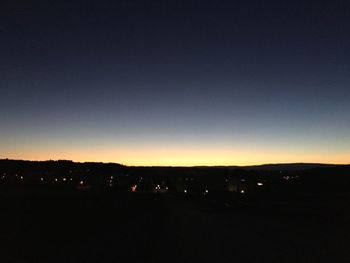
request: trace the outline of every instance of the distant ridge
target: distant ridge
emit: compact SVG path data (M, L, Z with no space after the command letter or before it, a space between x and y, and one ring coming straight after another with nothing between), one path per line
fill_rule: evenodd
M70 165L68 164L77 165L84 165L107 166L129 167L158 168L156 167L170 168L221 168L250 170L269 171L279 171L277 170L286 171L305 170L309 169L324 168L332 168L336 167L349 166L346 164L335 164L313 163L282 163L254 165L242 166L189 166L191 167L183 166L128 166L117 163L113 163L109 162L108 163L100 162L74 162L70 160L52 160L40 161L20 160L4 159L0 159L0 165L10 164L8 163L23 165L27 164L32 165L48 165L63 164Z
M259 170L272 171L281 170L285 171L302 170L320 168L330 168L343 166L345 165L337 164L333 164L313 163L284 163L278 164L264 164L260 165L244 166L240 168L251 170Z

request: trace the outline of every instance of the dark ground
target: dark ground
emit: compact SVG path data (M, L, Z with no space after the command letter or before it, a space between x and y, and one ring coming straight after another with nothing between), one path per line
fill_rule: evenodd
M186 200L182 198L145 196L136 194L119 194L73 193L51 193L32 195L0 195L1 220L0 245L0 263L49 262L350 262L350 221L349 198L341 196L324 199L312 196L291 201L242 201L230 206L206 200Z

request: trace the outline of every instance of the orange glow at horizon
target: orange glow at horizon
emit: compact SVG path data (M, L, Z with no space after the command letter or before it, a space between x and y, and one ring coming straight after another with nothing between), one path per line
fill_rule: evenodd
M270 150L256 148L252 149L212 148L213 147L203 148L189 148L171 147L167 148L163 147L142 147L135 149L120 148L119 150L99 148L100 149L62 149L55 151L49 151L45 149L34 150L32 149L19 152L8 152L3 154L1 158L33 160L70 160L78 162L109 162L118 163L131 166L188 166L243 165L255 165L271 163L298 163L296 162L347 164L350 163L350 153L332 153L328 154L322 152L318 153L294 151L282 152L279 150Z

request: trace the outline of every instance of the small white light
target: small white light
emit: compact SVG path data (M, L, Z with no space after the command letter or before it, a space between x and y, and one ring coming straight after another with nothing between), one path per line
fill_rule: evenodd
M185 188L184 193L187 193L187 190Z
M205 193L208 193L208 190L205 190Z
M263 186L263 183L259 182L256 184L259 186Z
M66 178L63 178L63 181L66 181Z
M246 192L243 190L241 190L240 193L244 194Z
M43 181L44 180L41 176L40 180Z

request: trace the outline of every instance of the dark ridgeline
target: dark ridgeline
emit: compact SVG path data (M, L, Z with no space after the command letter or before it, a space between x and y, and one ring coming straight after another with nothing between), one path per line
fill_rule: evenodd
M190 192L200 195L210 188L211 192L239 192L241 188L245 188L246 195L260 193L262 188L264 193L285 193L286 188L295 193L299 191L325 193L332 193L347 192L350 169L350 165L318 164L299 163L289 164L271 164L252 166L223 166L165 167L147 167L127 166L115 163L101 163L91 162L79 163L67 160L49 161L27 161L2 159L0 163L1 184L4 189L24 189L30 191L31 188L44 188L56 189L87 190L94 191L115 190L132 191L132 186L138 185L134 192L155 192L158 185L162 184L162 191L170 194L182 193L186 189Z
M266 262L306 262L311 258L318 262L338 262L350 256L347 247L349 238L350 165L292 164L239 167L130 167L117 164L93 163L77 163L70 161L47 161L43 162L0 160L0 207L2 212L1 223L3 227L1 243L1 262L118 262L122 261L143 262L207 262L219 261L228 262L239 260Z

